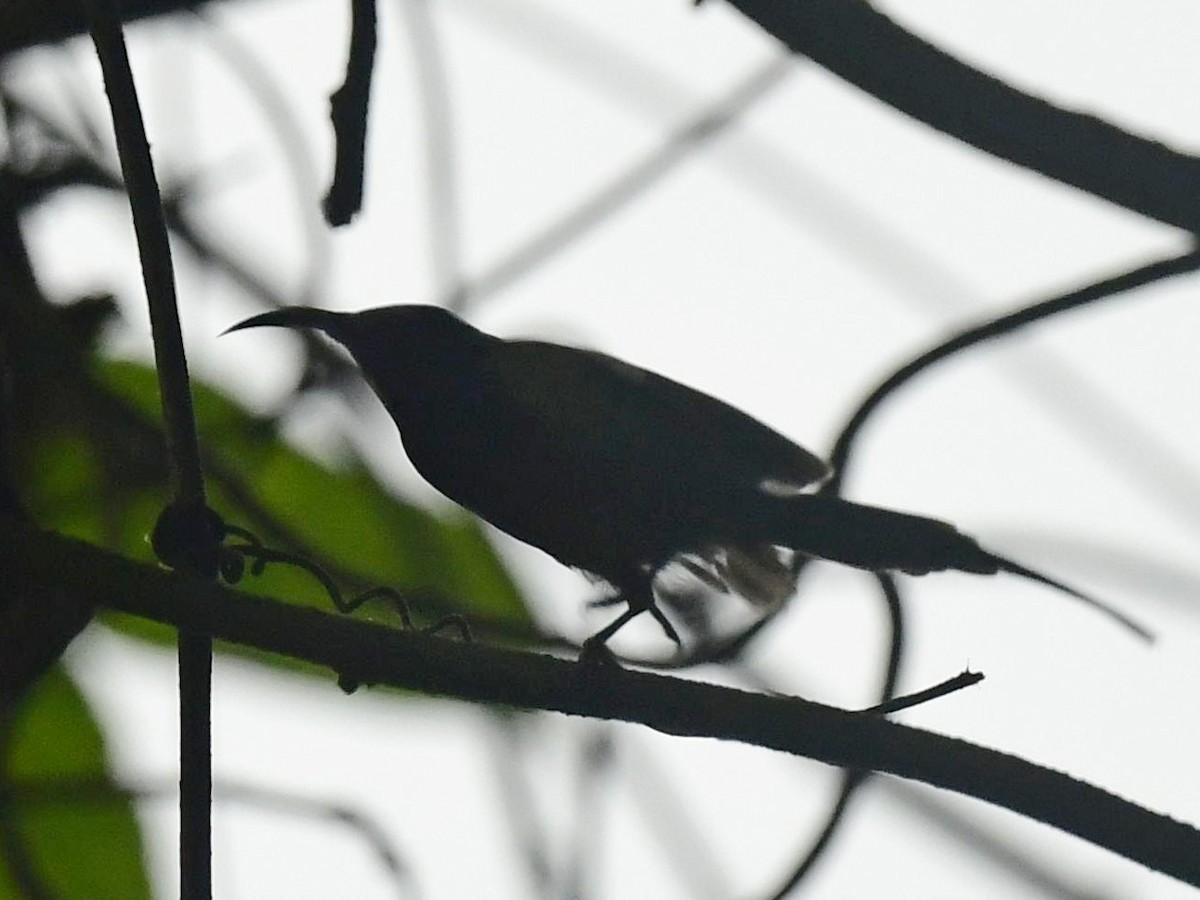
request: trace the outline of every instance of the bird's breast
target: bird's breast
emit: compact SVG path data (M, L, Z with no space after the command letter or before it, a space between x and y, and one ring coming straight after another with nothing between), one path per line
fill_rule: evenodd
M437 490L515 538L543 549L560 561L612 579L629 568L660 563L675 549L662 542L669 535L678 535L685 498L672 496L669 480L647 478L635 459L621 466L599 448L501 396L460 391L452 398L408 408L396 418L407 455L419 473Z

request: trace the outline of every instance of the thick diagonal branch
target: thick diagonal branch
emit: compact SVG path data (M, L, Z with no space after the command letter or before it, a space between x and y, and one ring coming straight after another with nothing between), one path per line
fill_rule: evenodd
M979 798L1059 828L1192 885L1200 886L1200 831L1140 807L1099 788L1010 755L868 715L844 711L795 698L771 696L594 664L590 665L390 629L234 592L195 578L163 572L67 538L34 530L13 520L3 520L7 540L0 543L0 582L14 589L40 584L85 602L208 633L219 638L327 666L359 683L381 683L477 702L636 722L669 734L732 740L803 756L845 768L890 773Z

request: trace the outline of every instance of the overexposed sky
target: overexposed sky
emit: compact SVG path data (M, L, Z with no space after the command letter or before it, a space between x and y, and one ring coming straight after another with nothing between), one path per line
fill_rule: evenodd
M485 280L530 240L647 160L698 115L774 64L778 48L728 6L620 1L586 8L549 0L464 0L382 4L364 214L330 238L315 223L332 156L326 96L341 81L347 16L342 4L249 0L212 9L208 23L153 23L133 28L131 48L162 179L201 173L211 180L192 208L210 238L289 298L349 309L439 298L453 276ZM468 307L472 320L491 331L589 345L659 371L732 402L823 454L856 401L885 374L957 326L1184 249L1186 236L935 134L802 60L731 126L688 154L598 225ZM1193 771L1200 735L1190 716L1200 679L1200 575L1194 563L1200 496L1184 479L1198 438L1195 279L1181 278L1061 319L933 371L908 387L866 433L846 492L854 498L951 519L990 546L1089 588L1149 623L1162 637L1148 650L1070 600L1012 577L904 579L912 625L905 691L936 683L968 665L988 675L982 686L904 714L903 720L1029 757L1191 822L1200 822ZM217 778L337 800L378 818L410 866L423 898L540 897L520 859L502 792L526 777L555 878L561 880L576 833L589 834L588 897L765 897L819 825L837 780L829 769L758 750L537 716L514 746L490 712L460 704L354 695L220 660L213 707ZM1200 14L1187 3L920 3L880 5L918 33L1026 89L1187 150L1199 147L1193 45ZM809 897L1046 897L980 858L906 805L906 794L878 782L865 790L835 849L807 885ZM822 565L749 661L778 688L849 706L870 704L883 634L870 578ZM218 897L395 896L362 842L335 829L229 803L218 807L215 844ZM176 762L172 658L98 632L75 644L69 660L109 726L119 771L133 780L171 780ZM119 290L132 326L111 336L114 353L145 357L150 347L131 241L112 198L64 197L28 223L44 284L57 297L104 285ZM192 370L265 407L281 401L293 383L294 345L282 334L216 335L255 308L252 300L181 254L177 265ZM940 793L935 798L999 833L1079 886L1115 898L1182 899L1191 889L1009 814ZM360 448L402 488L439 503L410 473L382 410L353 411L332 400L307 404L294 421L294 434L328 454L347 442ZM434 62L444 70L458 234L438 252L417 62L431 47L412 40L426 26L436 35ZM588 584L531 550L503 543L550 624L582 639L607 619L584 610ZM87 42L30 56L18 72L48 105L66 105L64 86L89 79L84 102L104 111ZM271 74L301 146L288 154L238 74L250 64ZM168 801L145 808L156 877L165 897L173 893L174 817ZM615 743L595 807L581 803L585 753L602 733ZM653 649L661 639L653 623L635 625L622 646Z

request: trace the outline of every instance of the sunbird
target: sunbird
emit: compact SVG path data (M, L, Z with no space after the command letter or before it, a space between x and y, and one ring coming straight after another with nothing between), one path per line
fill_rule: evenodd
M396 305L349 313L289 306L260 314L232 326L226 333L259 326L317 329L347 349L397 425L405 451L417 471L438 491L504 532L611 586L628 609L586 641L584 649L603 651L608 640L633 617L648 611L677 645L680 635L659 607L656 577L669 564L680 562L710 585L764 607L775 607L794 586L796 560L815 557L870 571L897 571L915 575L950 570L989 575L1007 571L1076 597L1145 639L1150 633L1120 611L1062 582L989 551L947 521L866 505L811 491L831 474L826 462L754 418L709 395L603 353L534 340L507 340L485 333L438 306Z

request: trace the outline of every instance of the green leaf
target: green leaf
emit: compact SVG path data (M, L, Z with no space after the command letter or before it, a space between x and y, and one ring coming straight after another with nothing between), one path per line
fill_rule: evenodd
M458 509L432 512L397 498L356 458L335 466L313 460L284 442L274 420L255 415L216 390L193 380L194 406L205 462L209 502L228 523L251 529L269 546L308 557L332 574L345 596L385 584L413 598L415 620L429 624L449 612L460 613L480 629L489 623L512 633L532 633L527 605L477 519ZM64 391L47 393L39 433L24 436L20 480L25 498L38 523L148 562L153 558L146 538L160 510L170 500L157 380L152 368L137 363L95 360L88 375ZM328 610L334 608L320 584L308 574L281 564L270 564L262 578L247 575L237 587ZM126 633L158 643L174 643L173 630L153 623L107 614L103 620ZM396 614L380 600L366 606L362 614L395 625ZM251 652L253 657L290 670L297 665Z
M110 776L102 733L78 688L61 668L55 668L42 678L17 710L5 745L4 780L13 800L0 822L0 899L51 896L60 899L109 897L136 900L152 896L142 851L141 833L129 797L117 790Z

